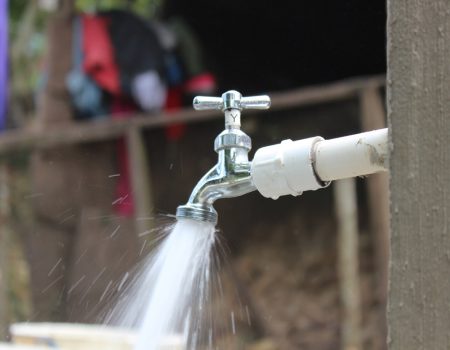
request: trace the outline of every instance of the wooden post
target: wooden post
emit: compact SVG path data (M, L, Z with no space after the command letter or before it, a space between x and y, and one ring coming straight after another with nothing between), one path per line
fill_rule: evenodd
M66 275L49 276L48 273L54 264L62 257L62 261L58 265L57 269L65 270L73 236L74 226L71 222L60 224L59 213L74 207L75 201L71 189L75 188L73 181L70 186L68 179L76 178L75 167L70 165L80 159L80 155L74 147L61 147L46 151L36 151L32 153L30 167L32 185L31 189L32 193L45 193L32 202L35 220L33 231L27 233L24 240L27 251L28 261L31 267L31 285L35 320L60 321L65 319L66 304L65 293L61 292L66 284ZM49 20L47 30L47 51L46 55L47 71L47 80L44 88L39 98L35 127L39 130L48 130L53 129L57 134L57 129L69 126L72 122L72 110L69 94L66 87L66 77L72 66L72 19L74 12L74 0L58 0L59 7Z
M72 121L72 113L70 99L66 86L66 76L71 69L72 61L72 26L71 21L74 11L74 4L75 0L61 0L59 3L59 8L49 21L47 32L47 59L48 73L47 82L40 101L41 105L38 111L38 126L45 129L66 125Z
M337 241L338 259L339 284L342 310L341 329L341 349L346 350L355 350L362 349L361 336L361 302L359 276L359 266L358 251L359 247L358 232L358 218L356 188L356 182L354 178L339 180L334 183L334 191L337 225L338 223L338 237Z
M0 340L5 340L8 332L9 321L8 292L9 288L8 279L8 253L9 241L8 237L9 233L8 220L9 214L9 202L8 169L6 164L2 163L0 166Z
M370 227L372 236L374 240L375 252L376 279L377 297L379 304L379 315L378 319L380 333L376 335L376 349L386 349L387 326L386 321L386 309L388 285L389 243L389 177L388 173L377 173L369 176L366 181L370 218ZM360 97L361 107L361 122L363 131L368 131L387 127L386 126L384 103L378 87L374 86L363 89Z
M390 182L391 204L391 251L388 311L389 349L450 349L450 130L450 2L446 0L423 1L419 0L398 1L388 0L388 69L387 84L388 118L391 134Z

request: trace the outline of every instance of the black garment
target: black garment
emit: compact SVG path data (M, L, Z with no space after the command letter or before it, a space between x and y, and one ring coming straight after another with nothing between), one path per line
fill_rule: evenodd
M122 90L126 95L131 95L131 88L133 80L138 74L149 71L157 71L162 79L165 80L164 56L163 49L153 29L144 20L129 12L121 10L111 10L99 13L99 15L109 19L109 31L115 51L116 62L118 64Z

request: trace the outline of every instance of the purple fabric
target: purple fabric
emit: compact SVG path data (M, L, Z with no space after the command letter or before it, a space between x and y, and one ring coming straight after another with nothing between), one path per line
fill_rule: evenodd
M0 130L4 130L6 126L7 105L8 93L8 0L0 0Z

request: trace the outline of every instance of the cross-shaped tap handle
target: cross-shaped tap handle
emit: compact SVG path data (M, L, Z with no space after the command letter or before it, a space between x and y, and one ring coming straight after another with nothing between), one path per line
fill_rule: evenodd
M259 109L268 109L271 104L270 97L266 95L258 96L247 97L243 97L238 91L231 90L226 92L220 97L215 97L199 96L195 97L193 101L193 105L194 109L199 110L214 110L216 109L224 111L228 110Z

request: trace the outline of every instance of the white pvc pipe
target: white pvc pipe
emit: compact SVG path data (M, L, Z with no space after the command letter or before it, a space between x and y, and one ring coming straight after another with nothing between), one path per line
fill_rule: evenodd
M318 137L295 141L285 140L279 144L264 147L256 151L252 164L251 174L253 183L258 191L264 196L275 199L281 196L290 194L295 196L300 195L303 191L316 190L327 186L330 181L346 178L366 175L386 170L388 157L388 133L386 128L374 131L328 140Z
M323 182L318 179L313 166L313 152L315 145L324 139L320 137L314 137L295 141L289 140L285 140L278 144L261 148L256 152L253 160L251 173L253 182L258 191L265 197L276 199L281 196L290 194L294 196L301 195L303 191L310 190L315 190L326 186Z
M346 178L367 175L386 170L388 159L388 129L380 129L372 131L319 142L315 145L314 160L314 166L316 173L322 181L329 181Z

